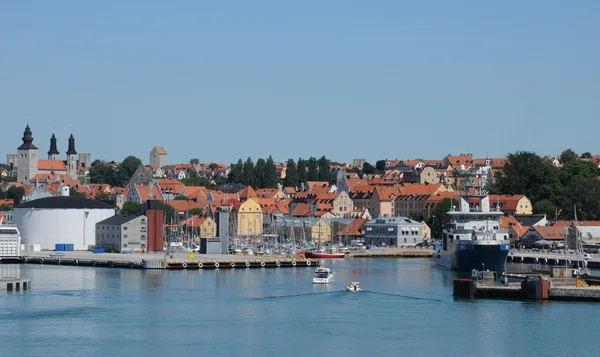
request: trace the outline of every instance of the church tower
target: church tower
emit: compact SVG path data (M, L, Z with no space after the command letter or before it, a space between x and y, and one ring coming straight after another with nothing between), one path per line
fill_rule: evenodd
M38 148L32 143L33 139L32 132L28 124L27 125L22 138L23 144L18 147L18 169L17 174L19 183L25 184L29 184L31 179L38 174Z
M48 152L48 160L59 160L59 152L57 149L57 140L53 132L51 139L50 140L50 149Z
M75 140L72 134L71 134L68 141L68 151L66 152L67 156L67 176L68 176L72 179L77 179L77 168L76 155L77 153L75 149Z

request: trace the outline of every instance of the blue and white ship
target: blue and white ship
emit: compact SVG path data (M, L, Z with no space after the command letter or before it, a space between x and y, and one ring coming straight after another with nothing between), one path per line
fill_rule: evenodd
M492 211L488 194L483 191L481 180L466 176L464 189L459 196L461 209L457 210L454 205L449 213L450 223L445 225L441 246L434 256L436 265L458 271L486 270L493 271L504 271L506 261L510 247L509 234L508 230L500 228L500 218L504 213L500 211ZM472 199L473 206L471 209L470 200Z

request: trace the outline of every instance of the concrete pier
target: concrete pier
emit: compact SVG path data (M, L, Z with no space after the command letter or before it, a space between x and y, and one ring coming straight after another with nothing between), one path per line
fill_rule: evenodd
M575 254L560 252L547 252L525 251L512 250L507 258L507 262L539 264L550 266L576 266L578 261L582 262L584 258L580 255L579 257ZM587 265L591 268L600 267L600 255L595 254L591 255L591 259L587 260Z
M512 283L507 286L503 286L484 283L469 279L454 279L453 286L453 296L458 298L475 299L484 299L488 298L503 299L530 300L589 301L600 302L600 287L588 287L580 282L573 283L577 279L570 279L566 280L562 278L553 279L549 277L534 276L530 276L519 283Z
M58 256L55 251L29 253L20 258L20 263L27 264L61 265L74 266L143 269L233 269L260 268L286 268L319 266L319 261L297 257L279 256L244 256L220 254L201 254L181 253L159 254L113 254L109 253L95 254L91 252L84 251L64 252Z
M31 281L30 279L10 277L4 277L0 279L0 290L13 291L23 291L27 290L31 288Z

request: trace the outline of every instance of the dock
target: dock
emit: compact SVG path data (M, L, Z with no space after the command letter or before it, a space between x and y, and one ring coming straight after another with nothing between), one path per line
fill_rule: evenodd
M8 277L0 278L0 291L4 290L7 291L23 291L27 290L31 288L31 280L24 278Z
M582 263L583 258L574 254L559 252L546 252L526 251L512 250L507 258L507 262L539 264L550 266L576 266L578 262ZM586 261L589 268L596 268L600 267L600 256L593 255L591 259Z
M319 260L306 259L301 257L277 256L244 256L220 254L208 254L210 255L183 253L161 254L113 254L109 253L97 254L81 251L65 252L61 255L56 255L54 251L29 253L19 258L18 262L22 264L34 264L114 268L141 269L190 270L238 269L314 267L320 264Z
M373 249L352 252L348 254L348 258L392 258L390 259L399 258L429 258L433 257L434 251L431 249L407 248L371 248Z
M566 272L571 268L554 268L551 276L538 274L526 276L521 282L498 285L494 283L494 279L454 279L453 284L453 295L456 298L471 299L502 299L525 300L544 300L567 301L591 301L600 302L600 287L589 286L583 282L577 277L574 278ZM512 277L522 278L521 273Z

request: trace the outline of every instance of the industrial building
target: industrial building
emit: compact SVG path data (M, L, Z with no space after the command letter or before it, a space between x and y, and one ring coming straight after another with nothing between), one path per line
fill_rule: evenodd
M21 238L18 230L16 226L12 225L3 224L1 219L0 222L0 259L6 257L16 257L20 256Z
M42 250L54 250L57 244L73 244L75 250L86 250L96 245L96 227L97 223L115 215L115 211L113 207L101 201L88 199L83 196L69 196L69 186L61 186L61 196L43 198L22 203L14 208L14 221L21 234L22 244L27 245L39 244Z
M147 217L143 215L139 216L127 216L115 215L96 224L96 247L104 248L106 252L125 253L143 253L147 251L148 231L147 233L148 221Z
M365 243L371 245L375 245L400 246L404 245L406 246L413 245L423 242L422 227L421 222L415 221L405 217L396 216L394 217L381 216L364 224L365 225Z

